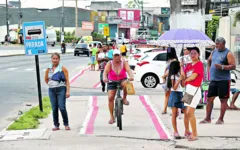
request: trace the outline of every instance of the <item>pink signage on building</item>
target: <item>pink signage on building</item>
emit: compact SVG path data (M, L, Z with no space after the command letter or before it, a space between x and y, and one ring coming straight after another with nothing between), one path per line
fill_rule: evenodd
M118 17L121 17L122 18L122 22L123 23L119 24L119 28L139 28L140 26L141 15L140 14L140 10L136 9L119 9L118 12Z

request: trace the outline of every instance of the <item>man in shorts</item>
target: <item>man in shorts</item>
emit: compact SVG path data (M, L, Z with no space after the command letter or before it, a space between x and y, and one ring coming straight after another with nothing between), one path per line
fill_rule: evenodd
M216 124L224 124L224 117L227 107L228 107L227 102L229 98L230 92L230 85L231 77L230 72L231 70L235 70L236 66L236 63L235 58L233 54L230 50L225 47L225 43L226 43L225 39L221 37L220 37L216 39L216 48L211 54L208 60L208 72L210 69L210 83L208 91L208 102L206 108L206 118L199 123L202 124L211 123L211 115L215 97L219 97L221 104L220 116Z

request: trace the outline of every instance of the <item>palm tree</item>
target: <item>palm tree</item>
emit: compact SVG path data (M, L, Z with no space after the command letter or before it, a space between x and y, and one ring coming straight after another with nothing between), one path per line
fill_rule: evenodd
M129 0L128 4L126 6L129 8L139 8L139 10L142 6L142 4L146 4L142 1L144 0Z
M236 27L238 21L239 23L240 21L240 11L236 12L234 19L234 21L233 26Z

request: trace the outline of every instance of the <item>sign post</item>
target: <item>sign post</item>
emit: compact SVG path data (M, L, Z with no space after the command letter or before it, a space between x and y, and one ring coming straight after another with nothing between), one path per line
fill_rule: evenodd
M106 36L106 45L108 41L109 31L109 27L107 26L105 26L103 30L104 32L104 36Z
M39 107L40 111L43 111L42 102L41 84L39 66L39 60L38 55L41 54L46 54L47 52L47 44L46 37L45 24L43 21L40 21L36 22L27 22L23 23L23 29L24 43L25 53L27 56L31 56L35 55L36 73L37 77L38 93L39 103Z

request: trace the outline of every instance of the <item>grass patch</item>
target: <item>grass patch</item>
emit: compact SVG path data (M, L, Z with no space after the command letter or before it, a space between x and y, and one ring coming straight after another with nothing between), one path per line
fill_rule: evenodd
M19 118L8 127L7 130L19 130L32 129L36 129L40 123L38 119L47 118L51 111L51 105L49 97L44 97L42 102L43 104L43 111L42 113L39 109L39 106L36 106L32 108L28 111L26 112Z

